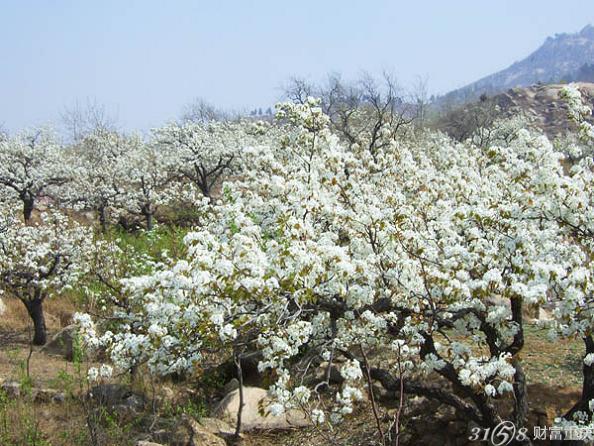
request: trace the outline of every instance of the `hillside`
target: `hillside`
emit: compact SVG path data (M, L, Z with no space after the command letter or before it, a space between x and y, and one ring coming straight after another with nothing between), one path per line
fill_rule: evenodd
M543 45L523 60L516 62L507 68L478 80L466 86L448 93L438 99L439 103L458 103L476 99L482 94L495 94L506 91L511 88L524 87L539 83L555 83L563 80L580 81L592 81L594 58L594 26L588 25L579 32L574 34L564 33L547 38Z
M510 114L520 112L530 119L533 123L551 137L553 137L563 133L572 126L567 117L567 107L564 101L561 99L559 93L565 84L549 84L547 85L535 85L528 87L510 89L506 92L496 95L495 99L502 109L506 110ZM582 82L578 82L579 88L582 93L583 98L587 100L594 106L594 83Z

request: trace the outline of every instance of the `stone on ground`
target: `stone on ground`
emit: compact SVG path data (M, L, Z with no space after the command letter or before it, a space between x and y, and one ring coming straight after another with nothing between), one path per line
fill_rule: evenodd
M70 325L57 332L46 345L41 348L41 352L51 355L61 356L70 361L72 361L74 356L74 340L77 334L75 325Z
M268 413L263 413L268 405L269 401L266 390L261 388L253 387L244 387L243 391L244 395L244 405L242 413L242 431L261 430L284 430L293 428L310 426L311 422L302 410L292 409L283 414L278 416L274 416ZM213 416L225 420L233 426L237 419L237 415L240 399L239 388L226 395L213 412Z

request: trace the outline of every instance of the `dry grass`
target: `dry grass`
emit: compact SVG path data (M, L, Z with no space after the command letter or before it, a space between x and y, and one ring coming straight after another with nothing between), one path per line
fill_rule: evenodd
M29 361L29 372L35 386L42 387L58 387L61 385L57 381L66 374L74 376L78 371L76 365L67 361L61 357L48 355L39 351L39 349L35 347ZM12 346L0 348L0 381L4 379L10 379L17 380L26 374L29 352L27 347L14 345Z
M47 299L44 303L44 310L47 328L51 332L56 331L64 327L70 323L73 315L77 310L76 305L72 300L64 296L57 296L59 297ZM6 310L2 317L0 324L0 331L26 331L31 325L31 320L24 305L20 300L12 298L8 298L3 300Z

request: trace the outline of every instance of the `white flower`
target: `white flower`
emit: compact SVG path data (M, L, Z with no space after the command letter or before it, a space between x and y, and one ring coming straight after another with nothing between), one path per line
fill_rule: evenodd
M93 367L91 368L89 368L87 374L87 378L90 382L94 382L98 380L99 376L99 371L97 368Z
M497 388L497 390L499 394L503 394L507 392L513 392L513 385L510 383L506 381L502 381Z
M271 403L268 407L268 410L272 416L278 416L282 415L285 411L283 404L277 402L273 402L275 403Z
M111 377L113 372L113 368L111 366L104 364L102 364L99 369L99 376L104 379L110 378Z
M340 370L340 372L344 379L353 381L361 379L363 377L359 362L355 359L353 360L349 360L344 363Z
M313 423L316 424L320 424L324 423L325 419L325 413L321 410L317 409L313 409L311 413L311 418Z
M484 389L484 392L489 396L494 397L497 393L495 387L490 384L487 384Z

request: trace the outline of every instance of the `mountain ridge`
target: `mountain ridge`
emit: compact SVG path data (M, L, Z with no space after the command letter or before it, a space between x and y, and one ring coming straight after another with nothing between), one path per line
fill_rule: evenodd
M525 87L540 83L548 84L563 81L591 81L590 77L594 72L594 26L589 24L576 33L563 33L548 37L541 46L525 58L512 64L508 67L446 94L438 98L438 103L462 103L474 100L484 94L491 95L498 94L517 87Z

